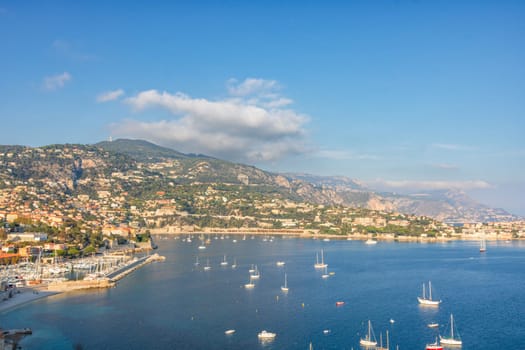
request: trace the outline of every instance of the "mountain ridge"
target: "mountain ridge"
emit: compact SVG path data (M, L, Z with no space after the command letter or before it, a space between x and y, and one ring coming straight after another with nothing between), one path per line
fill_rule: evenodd
M253 191L264 193L279 193L290 200L307 202L326 205L341 205L383 211L426 216L445 222L472 222L511 221L519 218L501 209L494 209L473 200L464 193L453 190L429 193L422 195L407 195L385 192L379 192L369 188L358 180L343 176L323 176L301 173L276 173L263 170L254 166L231 162L204 155L194 154L187 154L143 140L119 139L113 141L104 141L90 145L71 144L46 146L39 148L20 146L0 146L0 151L3 155L27 152L28 156L22 160L24 166L10 167L10 162L6 159L3 172L0 163L0 180L12 177L22 179L38 179L46 177L62 184L67 191L74 189L77 179L73 177L74 160L81 155L85 178L104 171L108 175L131 171L144 163L155 168L158 163L159 172L151 174L155 177L163 176L168 183L188 184L192 183L211 184L231 184L249 187ZM40 158L41 149L67 149L70 154L66 157L54 157Z

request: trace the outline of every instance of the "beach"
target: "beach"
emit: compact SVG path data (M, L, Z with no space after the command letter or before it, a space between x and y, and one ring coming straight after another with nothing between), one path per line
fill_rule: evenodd
M22 305L29 303L33 301L53 295L59 294L61 292L54 291L50 291L37 287L22 287L16 289L15 293L13 293L12 297L5 300L0 301L0 314Z

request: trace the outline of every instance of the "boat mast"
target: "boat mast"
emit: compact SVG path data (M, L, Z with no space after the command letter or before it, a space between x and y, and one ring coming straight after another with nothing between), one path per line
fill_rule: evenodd
M429 300L432 300L432 292L431 285L431 281L429 281Z
M454 333L453 320L453 316L451 313L451 338L454 339Z

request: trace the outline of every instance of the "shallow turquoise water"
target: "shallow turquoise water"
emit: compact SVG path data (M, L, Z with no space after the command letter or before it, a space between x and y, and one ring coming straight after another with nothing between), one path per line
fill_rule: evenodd
M444 333L451 312L464 343L462 349L525 349L524 305L525 287L525 245L521 243L489 243L487 253L479 254L477 242L456 242L437 244L385 243L369 246L359 241L329 241L275 238L273 243L260 238L243 240L237 236L237 244L230 239L212 239L212 244L205 250L198 250L199 240L188 243L173 239L159 240L159 253L168 257L164 263L151 264L126 277L113 289L56 296L35 302L0 315L2 328L32 327L34 333L21 343L23 349L71 349L78 343L85 349L307 349L310 341L315 349L359 349L359 337L365 333L368 319L372 321L376 337L389 330L391 349L424 349L426 343L431 342L438 333L425 325L433 321L440 323L440 331ZM432 280L435 297L444 300L439 309L419 307L416 297L421 293L421 284ZM322 272L314 269L315 254L323 248L329 272L336 273L328 279L321 279ZM244 289L250 264L257 264L262 276L252 291ZM260 343L256 334L264 329L277 333L276 339L269 343ZM224 253L231 264L235 257L238 267L234 269L220 266ZM290 290L286 295L280 291L286 271ZM202 271L208 258L212 267L211 271ZM228 329L236 329L230 337L223 333ZM287 262L282 268L275 265L278 260ZM336 308L335 301L345 301L345 305ZM197 255L201 263L200 267L193 266Z

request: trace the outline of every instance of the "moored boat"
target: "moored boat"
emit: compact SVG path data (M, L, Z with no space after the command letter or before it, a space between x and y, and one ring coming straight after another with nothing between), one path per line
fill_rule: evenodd
M429 280L429 287L428 285L429 293L428 297L426 296L425 285L426 284L423 284L423 288L422 297L417 297L418 301L421 305L430 306L438 306L441 302L441 300L433 300L432 297L432 290L431 283Z
M451 313L450 320L450 335L451 336L447 337L440 336L440 342L448 346L462 346L462 341L459 336L457 330L455 331L453 315Z
M368 331L364 338L361 338L360 341L360 345L366 347L375 347L377 344L377 342L374 335L370 319L368 322Z
M269 332L265 330L264 330L259 333L258 334L258 338L264 340L270 340L275 338L276 337L276 333Z

